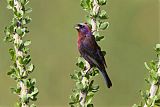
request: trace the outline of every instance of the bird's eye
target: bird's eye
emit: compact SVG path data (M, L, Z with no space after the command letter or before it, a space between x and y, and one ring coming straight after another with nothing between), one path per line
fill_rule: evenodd
M84 28L84 25L80 25L80 28Z

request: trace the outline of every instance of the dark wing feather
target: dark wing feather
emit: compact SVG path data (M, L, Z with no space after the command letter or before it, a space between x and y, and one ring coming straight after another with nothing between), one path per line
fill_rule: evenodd
M105 65L105 60L100 48L96 42L94 36L86 36L84 40L82 41L81 46L81 48L80 46L82 52L79 52L85 55L81 55L91 64L93 64L97 66L97 67L101 67L105 69L104 67Z
M98 48L98 53L100 57L103 62L103 63L107 68L107 65L103 54L100 47L98 45L99 50Z
M96 66L101 72L103 76L108 87L109 89L112 85L111 81L105 69L105 64L106 66L105 60L100 48L96 42L94 37L92 36L87 36L89 37L85 37L81 42L80 45L79 50L82 56L91 66L92 68L92 66Z

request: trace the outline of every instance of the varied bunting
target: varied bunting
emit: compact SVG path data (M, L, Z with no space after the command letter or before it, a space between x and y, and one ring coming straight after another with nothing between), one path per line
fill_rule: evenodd
M104 78L108 88L110 88L112 85L111 81L106 71L105 67L107 67L104 56L102 52L100 47L98 45L93 34L92 35L91 29L88 25L87 23L79 23L81 24L77 24L75 28L77 29L78 33L78 49L82 57L90 64L90 68L95 67L96 67L100 70L102 75L103 75Z

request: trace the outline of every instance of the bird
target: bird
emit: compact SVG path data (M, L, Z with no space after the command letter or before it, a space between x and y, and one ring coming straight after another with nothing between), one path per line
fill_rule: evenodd
M106 63L105 59L100 47L97 43L95 38L91 30L91 27L86 23L78 23L80 24L76 24L75 28L78 32L78 36L77 45L79 52L81 56L82 57L89 63L90 67L90 68L97 67L103 76L106 84L109 89L112 85L112 83L106 71L107 66Z

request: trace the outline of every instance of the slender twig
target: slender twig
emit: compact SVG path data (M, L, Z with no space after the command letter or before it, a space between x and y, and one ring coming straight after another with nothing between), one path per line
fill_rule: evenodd
M82 84L85 85L85 84L89 85L89 79L88 79L84 76L88 73L86 72L89 72L90 68L90 66L88 62L86 60L85 62L85 66L86 70L82 71ZM88 92L85 90L84 90L80 92L80 98L79 96L80 103L82 107L85 107L86 97Z
M72 90L73 94L70 96L71 102L69 103L71 106L72 107L93 107L92 100L95 94L99 89L99 85L95 85L94 82L94 80L92 78L98 74L98 70L93 68L94 69L91 69L90 64L84 59L80 57L79 56L78 61L76 64L80 69L81 70L76 70L74 74L71 74L71 79L73 79L76 83L76 87ZM91 30L94 37L95 36L96 41L100 41L105 37L101 35L100 35L99 31L105 30L108 26L108 24L105 20L107 19L107 14L105 10L101 10L100 7L106 4L106 0L81 0L81 7L88 13L86 19L88 25L91 26ZM104 53L105 55L105 51L103 51Z
M21 38L18 34L14 34L13 39L14 37L14 46L16 57L16 58L21 57L23 58L23 52L19 50L16 46L16 44L21 44L22 43L22 39ZM27 96L28 93L26 85L23 83L25 82L19 81L19 84L21 89L20 96L19 94L20 99L23 99L23 96ZM24 75L22 74L26 71L25 70L21 65L17 59L16 61L16 65L20 72L19 71L20 75ZM22 105L22 107L29 107L28 104L23 102Z
M22 44L23 41L22 40L21 36L19 36L16 32L13 36L14 42L14 46L16 57L18 59L18 57L19 57L23 58L23 54L24 54L21 50L20 51L16 45L17 44ZM21 87L20 96L19 94L20 99L23 99L23 96L27 96L28 92L27 93L27 88L23 81L19 81L20 89ZM21 65L19 61L20 60L17 60L16 61L16 65L19 70L20 75L24 75L23 74L25 71L24 67L22 66ZM16 11L20 11L22 8L22 7L19 1L18 0L14 0L14 7L18 10ZM28 102L22 102L21 106L24 107L29 107Z
M159 80L157 84L153 83L151 85L149 95L150 95L149 98L151 99L155 96L158 91L160 83L159 85ZM158 70L157 75L160 76L160 55L157 57L159 58L158 65ZM144 107L148 107L146 103L145 103ZM152 103L151 106L154 106L154 103ZM149 101L148 99L147 104Z
M155 50L157 58L156 60L153 60L148 63L145 62L144 65L145 63L145 68L147 69L149 73L149 77L146 79L145 79L148 84L150 85L150 89L148 91L148 89L145 91L141 91L141 93L143 100L139 105L135 104L134 103L133 107L159 107L159 102L160 100L159 96L160 92L159 94L160 78L160 44L156 44Z
M93 0L93 8L92 13L94 13L96 15L99 13L100 7L98 3L97 4L97 0ZM91 18L92 32L95 33L93 32L98 31L97 28L96 19L93 17L91 17Z
M80 98L79 96L81 106L84 107L85 107L86 95L87 97L88 92L85 90L84 90L80 92ZM93 12L96 16L97 15L100 9L100 7L98 3L97 4L97 0L93 0L93 5L92 3L93 7L92 14ZM92 32L94 35L94 31L95 33L97 31L97 27L96 20L94 17L91 17ZM88 62L86 60L85 62L85 66L86 70L84 71L82 71L82 75L84 75L88 74L86 73L89 72L90 68L90 66ZM82 78L82 84L85 85L83 84L88 84L89 86L89 79L88 79L84 76Z
M31 18L25 14L28 13L31 11L31 10L32 9L25 6L29 3L29 0L7 0L8 4L7 8L12 10L14 15L14 16L10 25L5 28L5 33L6 35L4 40L13 44L13 48L11 48L10 47L9 52L11 56L11 60L13 61L13 65L11 66L11 70L7 74L17 82L17 86L15 88L11 88L13 93L18 95L20 101L15 104L19 107L31 107L36 106L34 104L30 104L30 100L34 101L37 99L36 97L38 93L38 89L35 86L36 81L33 79L29 78L29 74L34 71L34 66L31 62L31 58L29 54L28 55L29 50L28 46L32 43L31 42L30 40L23 40L23 38L25 35L25 34L29 32L28 28L26 26L30 21L31 23Z

